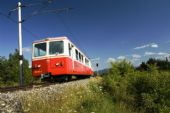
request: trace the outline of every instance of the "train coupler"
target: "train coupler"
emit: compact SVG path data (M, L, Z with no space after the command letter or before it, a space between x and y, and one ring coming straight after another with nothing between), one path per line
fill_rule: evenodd
M41 74L41 81L43 79L50 78L51 77L49 73L47 74Z

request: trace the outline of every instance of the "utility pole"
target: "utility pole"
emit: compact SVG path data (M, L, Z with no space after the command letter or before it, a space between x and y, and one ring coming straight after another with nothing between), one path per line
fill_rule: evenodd
M16 11L17 9L18 11L18 23L17 21L18 25L18 37L19 53L19 84L20 86L24 85L24 81L23 68L23 58L22 43L22 23L23 21L21 15L22 17L21 12L21 8L24 7L28 7L37 5L38 4L26 5L22 6L21 3L22 2L18 2L17 8L10 10L9 14L8 15L10 16L12 12ZM72 8L62 8L64 9L59 9L53 10L43 11L39 13L48 13L52 12L55 13L59 13L63 11L71 9ZM50 4L52 1L51 0L47 0L47 4ZM37 14L35 14L30 15L33 16Z
M97 62L96 63L95 67L96 65L96 71L97 77L99 75L98 66L99 68L99 63ZM94 58L90 60L93 61L94 63L94 61L99 61L100 60L99 56L98 58Z
M21 2L18 2L18 9L17 7L18 11L18 30L19 36L18 34L19 38L18 42L19 44L19 83L21 87L23 84L23 60L22 45L22 24L21 11L22 5L21 7Z

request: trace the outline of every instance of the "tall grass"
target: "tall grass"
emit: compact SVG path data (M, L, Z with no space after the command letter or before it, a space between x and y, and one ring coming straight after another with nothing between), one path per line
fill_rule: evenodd
M115 104L109 94L104 91L103 86L101 86L100 82L96 82L97 79L92 80L87 87L82 86L76 87L70 87L66 88L63 92L55 95L47 96L47 98L43 98L38 93L32 93L28 96L30 97L24 97L22 100L23 112L30 113L135 113L128 109L122 104Z
M86 87L80 85L79 87L69 87L64 89L64 91L62 91L62 93L55 95L56 94L46 97L48 98L42 98L39 94L33 93L30 94L29 97L24 97L22 100L23 110L24 112L33 113L103 113L105 112L110 113L114 113L114 108L113 103L102 91L102 87L97 84L97 83L93 81Z

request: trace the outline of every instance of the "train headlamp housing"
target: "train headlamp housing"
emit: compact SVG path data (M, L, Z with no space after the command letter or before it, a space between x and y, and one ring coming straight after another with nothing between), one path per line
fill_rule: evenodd
M57 68L58 66L62 67L63 65L63 63L61 62L57 62L59 63L56 63Z

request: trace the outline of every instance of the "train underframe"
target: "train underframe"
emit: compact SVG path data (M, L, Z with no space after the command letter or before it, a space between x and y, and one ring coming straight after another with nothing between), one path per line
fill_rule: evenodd
M52 82L66 82L74 80L77 80L89 78L92 76L90 75L69 75L71 74L57 75L58 76L54 75L56 76L50 74L49 72L49 74L41 75L41 77L36 77L39 78L40 78L41 81Z

